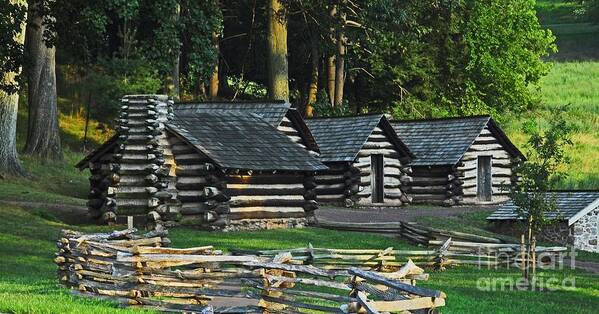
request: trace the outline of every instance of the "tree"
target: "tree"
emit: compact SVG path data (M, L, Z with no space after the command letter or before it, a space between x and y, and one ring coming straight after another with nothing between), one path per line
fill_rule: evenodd
M0 8L0 61L0 65L2 76L0 83L0 178L8 176L23 176L25 172L20 163L17 152L16 143L16 127L19 95L18 94L18 77L21 71L23 46L25 37L25 26L27 7L27 2L23 0L11 0Z
M519 179L510 189L511 198L518 209L518 213L525 225L524 243L526 247L526 254L523 277L527 283L534 281L534 266L531 262L536 260L535 256L536 236L548 225L555 221L548 219L547 214L558 211L555 200L548 192L552 190L557 182L565 176L558 168L568 161L565 151L565 147L573 144L570 138L572 130L564 118L567 108L559 108L554 115L555 119L550 120L548 128L543 132L539 132L533 122L529 122L524 130L529 137L527 144L529 159L514 170Z
M27 138L25 148L25 153L47 159L62 159L62 153L58 117L55 60L56 49L53 42L49 42L54 36L52 31L48 24L52 22L52 18L49 14L49 8L44 5L43 1L34 1L29 4L25 43L27 59L28 59L26 70L28 85L28 100L29 110Z
M288 63L287 56L287 9L280 0L269 0L268 4L268 87L269 97L272 99L289 101Z
M599 0L591 0L586 2L587 6L587 15L592 23L597 25L598 23L599 25Z

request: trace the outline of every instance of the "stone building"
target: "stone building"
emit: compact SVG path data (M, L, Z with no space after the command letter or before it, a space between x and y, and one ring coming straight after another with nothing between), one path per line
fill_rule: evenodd
M544 230L541 236L543 239L559 243L565 245L570 245L577 249L592 252L599 252L599 191L557 191L551 193L549 197L554 198L559 211L555 212L547 213L547 218L553 219L557 221ZM514 224L518 218L517 207L511 202L509 202L489 216L487 220L493 223L496 229L503 232L514 231Z

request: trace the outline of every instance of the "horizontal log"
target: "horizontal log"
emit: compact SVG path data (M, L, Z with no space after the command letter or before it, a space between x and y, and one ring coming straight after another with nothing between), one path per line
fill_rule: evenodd
M286 208L284 207L279 207L276 209L271 210L271 208L265 207L247 207L243 208L232 208L232 212L228 215L230 219L234 220L247 219L269 219L292 218L304 218L306 215L304 210L300 206L299 208L295 207Z
M278 199L274 198L258 199L251 198L241 199L232 198L229 202L229 206L233 209L239 207L253 207L257 206L274 207L285 207L294 206L301 207L305 204L306 200L305 201L302 195L301 198L295 199Z
M304 182L304 176L300 174L285 174L281 173L279 174L257 174L244 176L238 175L227 175L226 178L227 183L232 184L287 184L300 183L300 184Z
M298 183L292 184L261 184L263 185L255 184L228 184L225 193L231 196L244 195L302 195L306 190L302 184Z

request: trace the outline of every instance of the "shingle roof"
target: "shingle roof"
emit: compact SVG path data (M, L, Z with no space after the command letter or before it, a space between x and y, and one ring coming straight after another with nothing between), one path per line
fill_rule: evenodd
M549 193L554 198L559 211L555 212L547 213L546 217L549 219L554 219L559 218L568 221L570 225L590 211L598 207L599 205L599 191L558 191ZM510 201L490 215L486 220L514 220L518 219L517 206L511 201Z
M374 115L368 115L334 118L323 118L306 120L306 123L311 131L320 149L320 160L324 162L353 162L363 145L367 142L368 138L379 124L391 139L391 141L402 155L408 157L413 157L407 146L399 139L386 118L381 114Z
M206 155L222 168L229 169L273 171L274 170L305 171L323 170L328 169L322 163L267 122L255 114L245 114L237 112L216 111L193 115L185 114L179 111L175 111L175 117L166 124L168 128Z
M416 156L411 165L422 166L455 165L461 158L484 128L488 126L490 131L496 136L505 149L513 155L525 159L522 154L509 140L503 132L489 116L475 116L471 117L423 120L417 120L395 121L391 122L398 135Z
M262 102L213 102L191 103L179 103L174 105L174 112L181 115L194 113L217 112L237 112L254 113L273 126L278 126L281 122L290 108L292 107L288 102L280 101L266 101Z
M80 170L83 170L89 166L89 162L92 162L96 160L100 157L107 152L111 150L116 146L119 135L115 134L109 139L104 143L90 153L74 166Z

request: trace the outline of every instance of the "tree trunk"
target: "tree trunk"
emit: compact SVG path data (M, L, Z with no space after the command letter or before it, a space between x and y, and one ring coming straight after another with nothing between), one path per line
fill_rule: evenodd
M215 100L218 96L219 84L219 57L217 57L217 58L214 65L212 74L210 78L209 89L209 96L211 100ZM213 32L212 37L213 42L218 55L220 56L219 47L219 40L217 32Z
M269 0L268 15L268 84L269 97L272 99L289 101L288 71L287 48L287 22L286 9L280 0Z
M176 46L175 57L173 61L172 82L173 86L172 91L173 98L175 101L179 101L181 96L180 81L180 59L181 53L180 49ZM173 18L175 22L179 21L181 8L179 3L175 3L175 11L173 15Z
M43 19L35 5L31 5L28 13L29 17L26 32L25 46L29 61L27 70L28 90L29 120L27 138L24 153L40 157L44 160L48 159L57 160L62 159L62 152L58 116L56 82L55 63L55 47L47 47L42 34L48 29L43 24Z
M328 94L331 105L334 105L335 89L335 78L336 74L335 57L336 56L332 55L327 58L327 76L328 80L327 81L327 94Z
M320 56L317 42L314 38L312 41L311 64L311 79L310 84L308 90L308 94L305 111L306 117L313 118L313 106L317 99L318 88L319 70L319 66Z
M337 49L335 79L335 83L334 106L341 106L343 103L343 97L345 78L345 64L344 64L346 52L346 45L347 39L345 35L345 26L344 26L346 17L344 12L340 9L339 16L339 27L337 37Z
M0 90L0 179L9 176L24 176L25 172L19 161L16 147L16 129L18 106L18 93L9 94ZM2 79L4 83L15 82L16 76L20 73L8 72L2 74ZM25 24L23 20L20 31L15 38L16 42L23 44L25 37ZM23 0L9 0L11 4L18 4L26 6L27 2Z
M336 82L335 84L336 74L336 62L334 54L327 57L327 77L328 81L327 87L327 91L331 105L335 105L335 88ZM337 7L335 4L331 4L329 15L331 20L335 20L335 17L337 13ZM336 39L334 35L336 30L332 27L330 29L330 38L333 43L335 43Z

